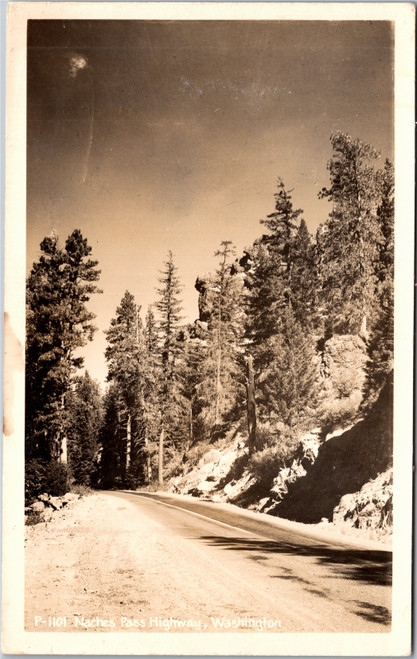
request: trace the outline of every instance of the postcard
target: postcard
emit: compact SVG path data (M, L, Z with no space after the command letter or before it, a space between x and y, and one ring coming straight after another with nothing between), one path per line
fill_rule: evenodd
M414 122L414 6L409 3L12 2L8 5L6 96L5 345L3 464L3 652L16 654L402 656L411 653L411 577L413 390Z

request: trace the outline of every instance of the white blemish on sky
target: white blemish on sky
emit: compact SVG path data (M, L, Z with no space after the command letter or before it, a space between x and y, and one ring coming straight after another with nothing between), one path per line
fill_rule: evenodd
M88 63L87 59L82 55L75 54L71 56L69 61L70 69L70 75L73 79L76 77L78 72L83 69L87 67Z

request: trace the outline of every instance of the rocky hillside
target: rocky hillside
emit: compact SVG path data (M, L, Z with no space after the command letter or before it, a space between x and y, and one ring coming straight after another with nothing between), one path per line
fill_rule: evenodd
M389 536L392 526L392 428L393 384L391 376L373 407L361 419L360 410L365 373L366 353L364 340L357 336L336 336L326 341L317 361L322 391L320 403L321 426L303 434L286 464L274 473L254 473L245 437L235 430L209 450L192 469L186 462L183 474L171 480L170 487L173 491L216 501L226 501L288 519L306 523L329 523L345 529L357 529L374 537Z
M309 523L319 522L323 517L332 520L352 519L354 524L361 526L357 521L354 514L349 514L348 509L355 509L354 501L365 501L367 489L361 490L369 481L377 479L392 466L392 382L387 382L376 403L365 418L338 436L330 438L320 446L316 459L309 463L305 476L289 483L287 494L270 507L269 512L286 518ZM381 499L385 506L387 487L391 485L392 478L387 475L382 478L381 489L385 486L385 493ZM376 491L381 481L377 480L373 489ZM352 499L346 499L344 495L352 495ZM358 502L358 512L362 509ZM342 515L346 506L346 516ZM337 507L338 513L333 512Z

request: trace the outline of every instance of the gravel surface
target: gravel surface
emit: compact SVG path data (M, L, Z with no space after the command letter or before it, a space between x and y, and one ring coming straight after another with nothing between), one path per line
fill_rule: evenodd
M26 527L25 560L26 573L25 626L26 631L59 632L237 632L256 633L260 631L276 632L389 631L388 590L380 586L369 588L366 575L356 574L347 578L337 564L326 567L322 560L292 551L279 554L269 551L269 543L214 523L155 503L151 500L120 493L93 493L54 513L51 522Z

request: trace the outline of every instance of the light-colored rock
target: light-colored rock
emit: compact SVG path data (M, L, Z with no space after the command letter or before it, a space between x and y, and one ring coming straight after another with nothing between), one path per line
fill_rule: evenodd
M62 499L58 497L50 497L49 501L49 505L56 510L59 510L62 506Z
M75 493L69 492L62 497L61 496L62 504L65 505L69 503L72 503L79 500L80 497L81 496Z
M243 476L238 480L234 480L227 484L224 488L224 492L226 496L226 501L232 502L240 495L256 483L256 479L249 473L245 472Z
M42 518L45 522L49 522L53 516L53 512L51 508L50 509L49 507L45 509L42 514Z
M270 501L270 497L264 497L266 498L262 498L258 503L257 509L261 512L262 512L264 508L268 503Z
M211 449L202 457L200 462L204 465L208 463L216 463L220 460L221 456L221 452L219 450L215 449Z
M333 512L333 523L340 526L346 525L360 529L373 529L381 534L391 533L392 529L392 497L393 487L392 468L372 480L364 484L360 491L343 496Z
M48 502L50 497L47 493L44 493L38 496L38 500L42 501L46 503Z
M196 489L200 491L198 492L204 493L208 492L213 488L215 484L213 482L205 481L201 481L197 486L197 488Z

